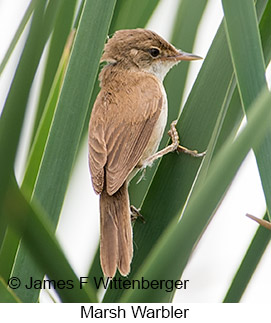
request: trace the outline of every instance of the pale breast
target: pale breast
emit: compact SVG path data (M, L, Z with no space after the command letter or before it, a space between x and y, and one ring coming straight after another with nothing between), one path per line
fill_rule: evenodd
M154 127L152 134L144 152L140 161L140 164L144 166L142 167L151 166L146 164L145 165L145 160L156 152L158 148L164 132L167 121L168 113L168 108L166 92L162 83L160 83L161 90L163 97L163 101L160 115Z

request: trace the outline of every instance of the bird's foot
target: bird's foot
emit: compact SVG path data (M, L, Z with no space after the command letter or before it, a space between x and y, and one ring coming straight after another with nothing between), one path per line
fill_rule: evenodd
M178 152L182 152L190 155L194 157L202 157L206 155L206 151L200 153L196 150L191 150L179 144L179 136L176 128L177 120L176 120L172 122L170 126L170 131L169 129L168 134L171 138L172 142L172 146L177 147L174 149Z
M131 222L134 223L135 223L138 218L140 219L142 223L145 223L145 220L143 216L141 215L140 210L141 209L137 209L135 206L131 205L130 207L131 215Z

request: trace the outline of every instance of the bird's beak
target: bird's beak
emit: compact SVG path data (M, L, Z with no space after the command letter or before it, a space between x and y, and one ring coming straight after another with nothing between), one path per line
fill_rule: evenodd
M178 50L178 54L175 57L178 61L181 60L189 61L194 60L199 60L203 59L202 57L189 53L184 52L180 50Z

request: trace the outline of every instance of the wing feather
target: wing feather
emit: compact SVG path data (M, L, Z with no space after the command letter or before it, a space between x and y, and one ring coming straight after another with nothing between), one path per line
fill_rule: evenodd
M121 88L106 89L102 89L99 94L94 105L90 122L89 131L89 163L94 189L97 193L101 193L102 189L106 188L107 193L110 195L114 194L123 184L132 170L136 167L150 139L154 126L157 121L160 114L163 102L163 96L158 82L154 77L141 73L143 75L126 82Z

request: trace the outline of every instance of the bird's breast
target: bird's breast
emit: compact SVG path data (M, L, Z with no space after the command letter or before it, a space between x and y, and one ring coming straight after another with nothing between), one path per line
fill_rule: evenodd
M149 141L147 145L140 161L140 164L144 167L148 166L149 165L145 164L145 160L156 152L158 148L164 132L166 124L167 124L168 110L167 98L165 90L163 84L161 83L160 85L163 99L161 111L156 123L153 129L153 131Z

